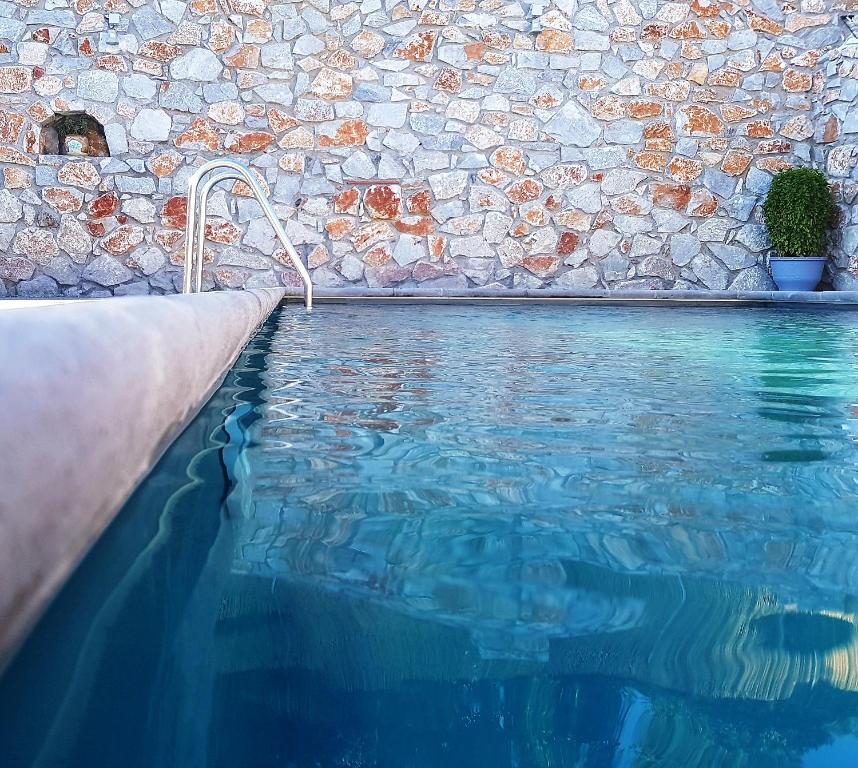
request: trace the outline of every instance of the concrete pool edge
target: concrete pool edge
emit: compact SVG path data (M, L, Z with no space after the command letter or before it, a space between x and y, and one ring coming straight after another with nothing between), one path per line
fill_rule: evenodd
M827 306L846 308L858 308L858 291L831 291L809 292L762 291L614 290L582 290L477 288L468 290L420 289L391 287L372 289L317 289L313 299L318 303L390 301L424 303L467 302L565 302L573 304L602 304L664 306L711 306L794 305ZM290 303L302 301L301 293L289 288L284 301Z
M5 364L0 387L5 413L0 438L0 623L0 671L5 666L55 593L153 465L213 394L253 334L277 306L285 293L282 289L250 289L244 291L58 302L0 312L0 340Z

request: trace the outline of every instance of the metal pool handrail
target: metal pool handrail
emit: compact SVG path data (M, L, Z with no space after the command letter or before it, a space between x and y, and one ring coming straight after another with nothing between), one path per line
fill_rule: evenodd
M247 184L304 283L305 305L308 310L312 308L313 298L313 288L310 276L299 255L288 237L273 208L269 202L261 185L249 168L243 164L230 159L216 159L203 164L190 178L188 185L185 256L183 278L183 293L199 292L202 287L203 254L207 213L207 201L212 188L220 182L231 179L241 180ZM200 191L202 179L217 169L227 169L206 180Z

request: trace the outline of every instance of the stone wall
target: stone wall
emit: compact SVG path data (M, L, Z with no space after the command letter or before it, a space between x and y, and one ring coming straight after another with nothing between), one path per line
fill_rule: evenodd
M817 129L815 136L818 143L815 154L818 165L825 170L832 183L838 208L837 215L837 227L833 230L831 239L833 267L830 276L833 287L839 290L858 290L858 213L853 206L858 192L858 170L858 113L854 109L858 92L858 39L853 39L848 43L830 51L825 60L825 75L823 99L815 107Z
M197 165L215 155L237 156L257 169L319 287L415 285L451 289L488 287L769 289L765 260L768 243L757 206L774 173L796 163L825 167L837 182L845 230L835 238L834 286L855 287L858 216L851 215L857 119L848 112L858 92L858 68L841 49L848 32L838 15L856 0L690 0L546 0L542 7L512 0L365 0L361 2L238 0L0 0L0 293L24 295L172 292L180 285L186 181ZM206 284L223 288L299 284L256 204L239 186L213 195ZM86 112L103 123L111 158L39 155L40 131L55 113ZM116 30L106 29L107 12L118 14Z

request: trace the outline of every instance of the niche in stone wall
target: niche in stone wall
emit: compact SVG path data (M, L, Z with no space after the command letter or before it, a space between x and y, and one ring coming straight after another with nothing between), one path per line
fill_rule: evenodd
M83 112L58 113L42 126L40 146L41 154L98 157L105 157L110 155L104 128L97 119Z

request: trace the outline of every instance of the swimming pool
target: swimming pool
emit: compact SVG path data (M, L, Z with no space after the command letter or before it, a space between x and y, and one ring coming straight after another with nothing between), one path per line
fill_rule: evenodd
M858 327L853 312L785 309L661 309L540 305L370 305L325 305L312 315L289 305L278 311L248 346L221 389L160 462L60 594L0 682L0 765L9 766L792 766L854 766L858 760Z

